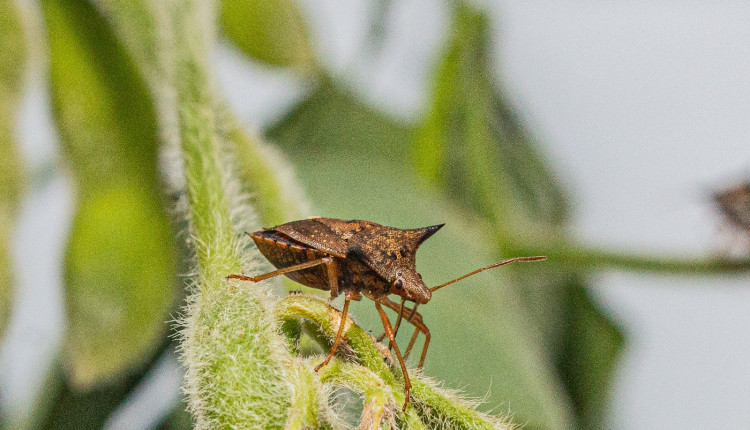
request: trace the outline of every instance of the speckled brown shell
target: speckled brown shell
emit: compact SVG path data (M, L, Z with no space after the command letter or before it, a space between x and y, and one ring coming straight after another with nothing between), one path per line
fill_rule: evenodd
M339 268L339 292L354 288L358 291L367 290L376 295L388 294L397 274L409 282L425 288L415 268L415 254L420 244L438 230L442 225L407 230L384 226L365 220L343 220L328 218L315 218L291 222L250 234L261 252L271 263L280 268L331 255ZM314 288L329 289L326 270L323 265L287 274L291 279Z
M405 230L379 225L374 225L353 236L349 241L348 256L358 258L390 282L394 280L398 271L416 270L416 252L420 244L442 226L427 227L422 229Z

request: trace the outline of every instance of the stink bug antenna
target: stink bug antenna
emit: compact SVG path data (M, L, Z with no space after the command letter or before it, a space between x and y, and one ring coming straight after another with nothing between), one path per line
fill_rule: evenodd
M547 259L547 257L541 256L535 256L533 257L518 257L505 260L499 262L479 269L473 271L457 278L437 286L430 288L430 291L433 292L439 289L449 285L486 270L501 266L515 262L525 262L542 261Z

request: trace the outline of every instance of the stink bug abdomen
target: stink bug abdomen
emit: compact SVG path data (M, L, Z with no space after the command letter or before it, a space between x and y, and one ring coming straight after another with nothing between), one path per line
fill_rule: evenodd
M260 251L275 267L280 269L302 263L320 259L326 256L326 254L309 247L273 230L266 230L249 234ZM293 280L309 287L324 290L329 290L328 279L325 266L320 265L296 271L283 274Z
M259 250L275 267L279 269L328 257L333 259L337 268L337 279L339 285L358 292L364 289L369 291L387 293L389 285L382 277L368 267L356 261L339 258L301 243L280 232L270 229L260 231L250 234ZM309 287L327 291L331 289L329 283L326 265L318 265L306 269L285 273L284 275L295 281Z

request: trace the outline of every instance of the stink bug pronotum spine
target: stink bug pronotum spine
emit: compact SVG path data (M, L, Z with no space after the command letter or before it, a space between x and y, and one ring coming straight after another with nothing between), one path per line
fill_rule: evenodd
M416 269L415 254L420 245L441 228L443 224L415 229L397 229L362 220L345 220L317 217L291 222L248 234L261 252L278 270L256 276L230 275L226 278L256 282L282 274L306 286L331 292L331 299L344 292L345 298L337 335L325 360L315 368L316 372L332 359L342 339L350 301L361 299L363 295L374 301L391 348L393 348L404 377L405 402L403 408L408 404L411 385L404 359L408 356L420 332L426 336L418 367L423 366L430 339L430 332L417 309L418 305L428 303L434 291L485 270L518 261L540 261L546 257L518 257L505 260L476 270L450 281L431 288L427 287ZM395 335L403 318L416 328L403 357L396 343ZM399 313L396 325L392 326L383 305ZM387 298L390 293L401 297L400 305ZM416 303L411 309L404 307L405 300Z

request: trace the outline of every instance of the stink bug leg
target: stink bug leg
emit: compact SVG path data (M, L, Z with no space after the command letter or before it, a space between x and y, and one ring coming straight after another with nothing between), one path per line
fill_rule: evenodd
M422 316L419 312L416 311L417 303L412 309L404 308L403 303L399 305L386 297L382 297L382 304L399 313L402 316L405 309L409 315L403 318L413 325L416 329L404 353L404 359L408 358L409 354L415 343L419 333L422 332L425 336L425 340L419 362L418 369L422 368L425 360L427 351L431 337L430 331L424 323Z
M403 312L405 301L402 297L401 303L400 310L398 310L398 316L396 322L394 326L394 336L397 336L403 317ZM376 338L377 342L382 342L386 336L385 332ZM390 308L396 310L391 305L386 305Z
M283 274L301 270L323 264L326 264L329 285L332 292L338 292L338 281L337 276L338 272L336 264L332 257L325 257L320 259L306 262L279 269L268 273L252 277L234 274L227 276L227 279L236 279L246 281L257 282ZM337 335L326 359L314 369L316 372L331 361L342 339L350 301L359 297L359 293L353 290L346 291L344 307L341 312L342 315Z
M324 366L330 362L336 351L343 337L344 329L348 312L349 305L351 300L356 297L356 293L352 291L347 291L345 298L345 302L343 308L341 312L341 318L338 330L337 335L326 359L315 368L315 372L317 372Z
M378 300L374 302L387 336L389 339L395 353L403 374L404 380L405 401L402 410L405 411L410 399L410 394L411 384L408 372L406 366L395 339L394 332L387 315Z
M330 257L328 257L306 262L287 267L263 274L251 277L243 275L235 274L227 275L226 280L235 279L244 281L257 282L283 274L301 270L323 264L326 264L328 268L332 265L333 261ZM330 268L328 273L331 273Z

